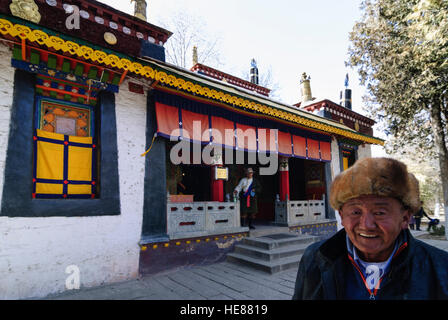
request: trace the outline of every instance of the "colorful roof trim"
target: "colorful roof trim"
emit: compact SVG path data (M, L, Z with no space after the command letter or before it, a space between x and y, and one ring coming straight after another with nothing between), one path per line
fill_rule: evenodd
M236 106L302 125L314 129L373 144L383 145L385 140L361 134L341 124L298 110L292 107L259 97L248 94L234 87L222 85L216 81L205 79L191 72L145 59L139 59L142 63L125 58L120 58L115 54L108 54L103 51L94 49L86 45L80 45L72 41L67 41L55 36L51 36L39 29L33 30L29 27L19 24L14 24L6 19L0 19L0 34L30 41L42 45L101 64L133 73L156 81L163 84L217 101L221 101Z

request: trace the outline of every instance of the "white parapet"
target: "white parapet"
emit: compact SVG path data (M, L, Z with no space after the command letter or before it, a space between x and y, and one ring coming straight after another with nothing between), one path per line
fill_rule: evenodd
M282 225L293 226L303 225L321 222L326 221L325 216L325 200L315 200L295 201L276 201L275 208L275 222Z
M288 201L288 207L289 225L299 225L304 224L310 222L309 211L309 202L307 201Z
M240 227L240 210L239 202L197 202L181 203L167 202L167 233L171 239L176 239L197 237L218 234L245 232L249 229Z
M325 201L323 200L309 200L309 221L314 222L325 220Z

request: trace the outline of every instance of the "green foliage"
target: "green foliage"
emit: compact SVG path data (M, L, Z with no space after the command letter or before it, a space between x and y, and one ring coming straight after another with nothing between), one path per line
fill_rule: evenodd
M432 121L430 111L435 105L442 106L441 115L443 123L446 125L448 77L448 1L436 0L365 0L362 5L364 15L360 21L356 23L350 36L349 60L347 64L359 70L361 83L367 86L369 96L365 98L372 116L381 122L386 132L395 137L395 142L388 147L396 152L404 144L411 144L417 149L431 155L435 146ZM445 131L447 126L443 125Z
M431 158L438 159L439 180L441 181L444 204L448 206L448 150L447 146L448 136L447 128L448 112L448 0L364 0L361 7L364 14L360 21L356 23L350 36L349 60L346 65L357 68L361 83L367 87L368 95L365 100L371 116L376 119L389 138L386 150L393 154L404 154L409 151L421 159ZM426 196L431 192L430 188L425 188Z
M432 235L439 236L444 236L445 234L445 228L442 224L440 227L436 226L432 228L432 231L430 231L431 236Z

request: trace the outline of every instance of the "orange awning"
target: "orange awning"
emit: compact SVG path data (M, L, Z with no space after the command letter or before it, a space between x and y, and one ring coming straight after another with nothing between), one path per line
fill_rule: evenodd
M180 137L179 122L179 110L178 108L159 103L156 103L155 108L156 106L156 113L158 130L158 134L159 134L168 138L173 137Z
M225 145L229 147L235 147L235 139L234 122L220 117L211 116L212 136L212 142L219 145Z
M256 128L254 127L241 124L237 123L236 126L236 132L237 146L239 150L252 151L257 151L257 135Z
M216 116L202 114L156 102L156 109L158 130L158 134L167 138L179 138L180 136L193 142L206 143L211 141L215 144L246 151L257 152L265 152L278 153L283 156L289 157L291 156L322 161L331 161L331 143L317 140L295 135L274 129L257 128L253 126L246 125L220 117Z
M205 115L181 109L182 132L182 136L187 139L193 140L197 142L210 142L209 117Z
M278 130L261 128L257 128L258 147L259 152L277 152L277 134Z
M293 143L294 155L298 157L306 158L307 157L306 142L306 138L294 135L293 136Z
M278 131L278 152L283 155L286 156L291 156L292 154L292 145L291 134L280 131Z
M321 159L327 161L331 161L331 143L327 142L320 141L320 147L321 155Z
M319 143L319 141L307 138L307 144L308 158L313 159L320 160Z

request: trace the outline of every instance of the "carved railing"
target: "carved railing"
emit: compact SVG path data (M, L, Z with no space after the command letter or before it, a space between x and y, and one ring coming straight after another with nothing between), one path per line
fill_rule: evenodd
M239 202L195 202L181 203L167 202L167 234L173 239L184 238L226 233L239 232L243 231L240 225L240 217Z
M287 200L289 201L276 201L275 206L275 220L276 224L291 226L310 224L326 220L325 217L325 200L317 200L295 201Z

